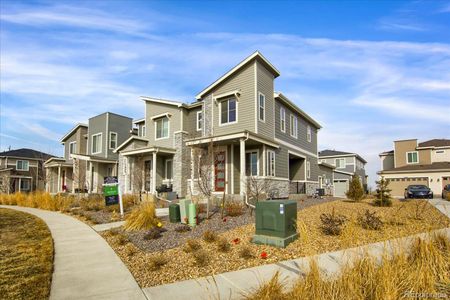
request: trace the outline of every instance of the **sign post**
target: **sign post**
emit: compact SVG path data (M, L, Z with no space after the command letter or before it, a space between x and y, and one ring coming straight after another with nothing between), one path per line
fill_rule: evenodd
M104 177L103 191L105 198L105 205L107 206L119 204L120 212L120 213L123 218L123 204L117 177L114 176Z

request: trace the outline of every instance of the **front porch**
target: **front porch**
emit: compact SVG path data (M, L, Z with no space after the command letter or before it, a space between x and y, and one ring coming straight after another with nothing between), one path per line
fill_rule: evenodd
M95 156L89 155L72 154L71 156L74 161L74 165L77 166L75 174L79 174L76 177L77 188L77 192L79 188L81 192L96 193L102 193L104 180L104 177L117 176L118 170L117 161L112 159L107 159Z
M63 159L56 158L52 158L45 162L44 166L46 170L46 191L50 193L72 192L73 186L73 164Z

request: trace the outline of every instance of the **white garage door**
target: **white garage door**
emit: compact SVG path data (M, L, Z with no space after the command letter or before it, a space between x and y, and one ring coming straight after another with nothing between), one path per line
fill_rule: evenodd
M334 187L335 191L334 195L337 197L345 197L345 194L348 190L348 181L346 180L334 180Z

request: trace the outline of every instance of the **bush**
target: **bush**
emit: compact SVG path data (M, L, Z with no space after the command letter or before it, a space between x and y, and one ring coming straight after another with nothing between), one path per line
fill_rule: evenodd
M326 214L327 213L321 214L320 218L322 223L321 228L324 233L328 235L340 235L342 231L342 226L347 220L348 219L344 216L335 214L335 211L333 207L332 213Z
M134 246L130 243L128 243L125 247L125 254L129 257L135 255L137 251L136 250Z
M191 231L191 227L188 225L183 225L185 224L181 225L180 225L175 228L175 231L181 233L182 233L186 232Z
M373 203L377 206L392 206L391 196L390 194L391 190L388 188L389 184L389 181L385 180L384 177L381 177L380 181L376 181L377 187L376 194L376 198Z
M242 215L244 212L245 206L243 202L241 201L227 201L225 204L225 211L227 215L232 217Z
M356 202L362 200L364 196L364 190L360 180L357 176L353 176L351 181L350 184L349 189L346 193L347 198L352 200Z
M358 222L364 229L375 230L380 230L384 224L378 216L376 216L376 212L371 212L367 209L364 214L365 215L359 215L358 218Z
M209 243L213 242L217 240L217 233L213 231L208 230L203 233L203 240Z
M144 239L147 240L152 240L160 238L162 236L161 234L161 230L159 228L153 227L155 228L151 228L144 236Z
M142 203L132 211L130 215L128 216L124 225L124 229L129 231L134 230L139 230L150 229L155 226L159 223L159 221L156 216L156 212L155 207L153 202L146 201Z
M239 257L246 259L249 259L254 257L254 256L251 250L248 246L244 246L240 248L239 253Z
M201 248L201 244L196 240L192 239L190 239L186 241L186 243L183 248L183 251L188 253L196 251L200 249Z
M124 234L123 233L119 233L116 237L115 240L118 245L122 246L128 243L129 241L128 237Z
M378 199L378 198L374 200L373 203L376 206L384 207L388 207L392 206L392 200L390 198Z
M217 242L217 247L220 252L228 252L230 250L231 246L229 242L224 238L219 238Z
M208 261L209 261L209 257L208 253L204 250L198 250L193 252L193 256L195 261L198 266L203 266L207 265Z
M163 255L161 254L157 254L155 255L150 257L148 262L148 266L150 270L154 271L158 270L168 262L167 258Z
M102 210L105 206L104 198L99 195L90 195L86 198L81 199L79 204L82 209L82 210L89 211L97 211Z

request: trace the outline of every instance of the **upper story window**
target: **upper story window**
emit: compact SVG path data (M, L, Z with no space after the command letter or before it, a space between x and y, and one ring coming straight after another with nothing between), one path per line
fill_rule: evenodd
M198 111L196 114L196 127L197 131L201 131L203 126L203 115L202 111Z
M264 122L265 120L265 95L261 93L259 93L258 109L259 119L259 120Z
M407 163L409 164L413 164L418 163L418 152L416 151L412 151L414 152L408 152L406 153L407 157Z
M310 179L311 177L311 172L310 161L307 161L306 164L306 175L307 179Z
M29 161L25 160L17 160L16 163L16 170L21 171L29 171Z
M76 153L76 141L72 142L70 142L69 147L69 154L73 154Z
M307 141L310 142L311 142L312 138L311 128L308 124L307 129Z
M299 137L298 136L298 130L297 117L292 114L290 116L290 135L295 138Z
M267 158L266 169L266 175L269 176L275 176L275 152L271 150L268 150L266 160Z
M236 123L237 121L237 103L235 98L229 98L229 99L221 101L220 104L220 124L222 125Z
M280 107L280 129L282 132L286 132L286 112L284 107Z
M91 150L92 154L97 154L102 152L102 133L100 133L92 135L92 148Z
M155 120L156 139L165 139L169 137L169 121L168 117L162 117L162 118Z
M147 126L143 125L141 127L140 135L141 137L145 137L146 135L146 127Z
M110 132L109 141L109 148L111 149L115 149L117 146L117 140L118 136L116 132Z
M335 160L335 164L336 168L340 168L338 169L344 168L346 167L345 158L338 158L336 159Z
M257 176L258 174L258 151L255 151L251 150L246 152L245 163L246 176Z

